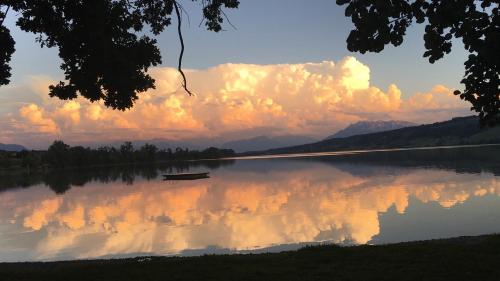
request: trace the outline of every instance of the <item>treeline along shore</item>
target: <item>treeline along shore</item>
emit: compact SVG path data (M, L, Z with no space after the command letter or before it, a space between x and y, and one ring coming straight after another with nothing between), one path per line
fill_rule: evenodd
M208 148L202 151L179 148L171 149L160 149L152 144L146 144L136 149L131 142L125 142L119 148L106 146L95 149L79 146L71 146L61 141L54 141L46 151L34 150L30 151L26 150L16 152L0 151L0 171L6 172L13 171L33 172L59 169L126 164L178 161L209 159L216 159L236 156L235 152L230 149L220 149L213 147Z

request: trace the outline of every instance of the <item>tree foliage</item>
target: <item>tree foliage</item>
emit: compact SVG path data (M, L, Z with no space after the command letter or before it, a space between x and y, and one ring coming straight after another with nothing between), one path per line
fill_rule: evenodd
M88 147L76 146L71 146L59 140L52 143L46 151L34 151L8 152L0 151L0 170L19 167L26 168L30 171L35 171L45 168L58 169L125 164L167 162L174 162L190 160L217 159L237 156L232 149L222 149L211 147L200 151L196 150L190 150L177 147L174 151L170 148L166 149L160 149L154 145L147 143L136 149L131 142L125 142L118 148L105 146L94 149Z
M398 46L402 43L408 27L413 23L425 24L424 45L426 50L423 55L432 63L442 58L451 51L453 37L461 40L470 57L465 61L465 74L461 82L465 85L465 89L461 91L454 91L456 95L472 104L472 110L478 112L483 125L491 125L500 123L500 23L499 0L390 0L337 0L337 4L346 5L345 15L351 19L355 27L350 33L347 39L347 46L350 51L367 52L381 52L387 44Z
M148 68L161 63L161 56L156 41L153 37L158 35L172 23L172 15L175 5L181 5L173 0L4 0L0 0L0 85L8 84L11 75L9 63L14 50L14 40L3 23L8 10L18 13L17 25L23 30L37 35L37 41L43 47L57 47L62 61L61 68L65 74L65 80L50 86L50 96L65 99L74 99L79 95L91 101L104 100L105 105L114 109L124 110L131 107L138 98L138 94L155 87L155 81L147 72ZM201 3L206 29L217 32L221 30L224 17L224 8L238 8L239 0L193 0Z
M139 94L155 87L155 81L147 72L148 68L161 63L161 57L155 37L171 24L173 15L179 16L180 1L170 0L0 0L0 85L8 84L11 73L9 63L15 50L15 43L8 29L3 23L8 11L13 11L18 15L17 24L23 31L35 33L41 46L58 48L62 62L61 67L65 74L65 80L50 86L50 96L64 99L73 99L80 95L92 101L104 100L106 106L122 110L132 107ZM349 51L370 52L381 52L388 43L398 47L402 43L408 27L413 23L426 24L424 38L426 50L424 54L432 64L451 51L453 38L461 40L469 54L465 63L465 74L461 82L466 86L463 91L455 91L456 95L472 104L472 110L478 112L483 125L500 124L500 57L498 49L500 45L500 0L337 0L337 4L346 6L345 15L351 18L355 28L346 40ZM217 32L221 30L225 15L224 9L239 7L239 0L190 0L200 3L206 29ZM181 73L182 52L178 67ZM187 91L185 79L183 85ZM178 26L182 44L182 37Z

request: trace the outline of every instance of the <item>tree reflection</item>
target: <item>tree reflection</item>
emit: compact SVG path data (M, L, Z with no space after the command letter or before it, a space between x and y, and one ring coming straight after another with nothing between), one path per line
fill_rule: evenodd
M0 194L0 225L4 239L0 239L0 259L11 260L10 253L23 253L23 259L87 258L144 254L175 254L195 250L202 254L216 249L252 251L272 246L325 241L344 244L355 244L403 241L407 239L426 239L497 232L500 218L496 214L500 205L500 179L490 173L478 174L461 174L448 170L429 168L412 168L365 164L347 161L333 166L321 162L289 159L277 160L238 161L233 167L219 171L207 181L186 181L168 184L160 180L152 181L137 180L130 188L119 182L105 184L92 181L83 188L73 188L60 197L47 189L37 188ZM29 232L35 242L28 244L21 234ZM112 176L121 176L125 170L132 175L139 175L132 169L125 169ZM164 172L181 167L164 167ZM267 171L252 168L266 167Z
M497 145L488 147L470 147L447 149L423 149L382 152L359 153L346 155L326 156L293 159L294 161L307 162L323 162L358 176L368 176L375 173L380 174L382 168L398 168L403 169L419 167L445 170L449 170L459 173L477 174L483 172L490 172L497 176L500 176L500 161L498 161L500 149ZM188 172L200 168L214 170L234 164L235 160L207 160L205 161L182 161L159 164L145 165L122 165L75 169L53 170L45 173L29 174L8 174L0 176L0 191L15 188L27 188L34 185L43 184L48 186L58 194L62 194L72 187L83 186L91 181L107 183L120 181L131 186L138 177L149 181L158 179L161 174ZM251 165L250 169L257 169ZM279 166L273 166L275 170Z
M57 194L63 194L73 187L81 187L92 181L97 181L103 183L117 182L120 181L128 185L132 185L137 178L148 180L156 180L161 174L168 173L175 173L188 172L192 169L201 168L214 170L224 166L233 164L234 160L212 160L208 161L178 162L164 164L142 165L123 165L92 168L53 170L43 173L31 174L23 173L2 175L0 178L0 191L16 188L28 188L35 185L43 184L49 187Z
M498 161L500 154L500 146L482 146L480 147L446 148L434 149L418 149L394 151L354 154L331 157L327 156L307 159L310 161L321 161L336 166L343 164L350 164L357 167L351 172L359 171L359 165L366 165L382 167L389 167L412 168L418 167L448 170L454 171L458 173L464 173L475 174L483 172L490 172L497 176L500 175L500 161Z

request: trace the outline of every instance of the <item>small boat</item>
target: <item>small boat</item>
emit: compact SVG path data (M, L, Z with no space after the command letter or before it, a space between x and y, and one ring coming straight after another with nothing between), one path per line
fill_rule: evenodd
M204 172L202 173L186 173L168 174L163 174L164 180L193 180L200 179L209 178L209 172Z

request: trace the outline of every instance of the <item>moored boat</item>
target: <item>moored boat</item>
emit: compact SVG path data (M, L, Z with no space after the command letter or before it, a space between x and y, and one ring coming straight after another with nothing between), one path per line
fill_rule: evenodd
M164 180L193 180L200 179L209 178L209 172L203 172L201 173L188 173L168 174L163 174Z

